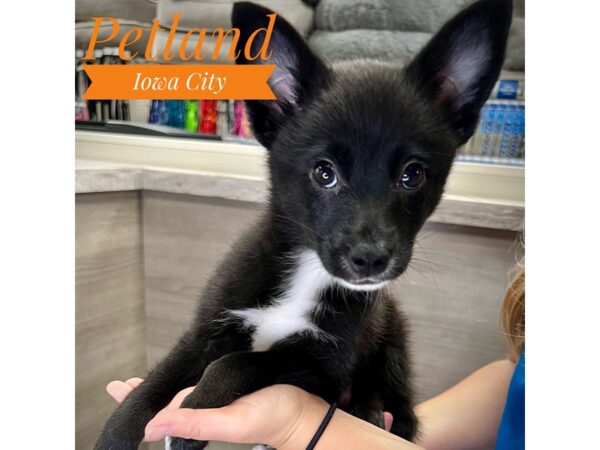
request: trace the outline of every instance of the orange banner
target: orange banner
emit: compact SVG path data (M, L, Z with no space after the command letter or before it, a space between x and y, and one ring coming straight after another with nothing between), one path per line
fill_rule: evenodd
M84 96L85 100L102 99L242 99L253 100L264 99L269 100L277 99L266 82L276 66L272 65L84 65L83 68L92 81Z

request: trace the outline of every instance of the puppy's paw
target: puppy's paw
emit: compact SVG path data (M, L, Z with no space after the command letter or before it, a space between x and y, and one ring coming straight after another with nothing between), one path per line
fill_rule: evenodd
M394 417L391 432L396 435L410 441L413 441L418 432L418 421L413 409L414 408L407 408L403 410L393 412Z
M208 441L200 441L175 437L166 437L165 450L203 450L208 445Z

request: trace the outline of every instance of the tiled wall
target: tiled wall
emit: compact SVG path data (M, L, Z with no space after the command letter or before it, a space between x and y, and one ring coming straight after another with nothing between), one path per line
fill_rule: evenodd
M104 422L115 408L115 402L104 392L105 385L111 380L136 374L143 375L146 371L145 336L141 207L139 191L106 194L85 194L76 196L76 449L81 450L91 450Z

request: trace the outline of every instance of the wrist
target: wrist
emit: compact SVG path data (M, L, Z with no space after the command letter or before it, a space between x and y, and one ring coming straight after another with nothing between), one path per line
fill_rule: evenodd
M319 427L328 410L330 405L320 398L301 390L298 400L291 405L292 413L287 422L278 434L267 444L279 450L292 450L305 449Z

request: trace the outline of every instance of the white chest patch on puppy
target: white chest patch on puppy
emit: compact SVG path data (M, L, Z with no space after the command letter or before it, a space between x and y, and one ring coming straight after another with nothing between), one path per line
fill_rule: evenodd
M316 252L307 249L298 255L296 265L284 287L283 291L269 306L229 311L235 316L241 318L246 326L254 328L252 338L253 342L252 351L262 351L267 350L275 343L295 334L307 331L318 334L319 330L310 317L310 313L317 307L321 292L333 283L333 279L323 266Z

